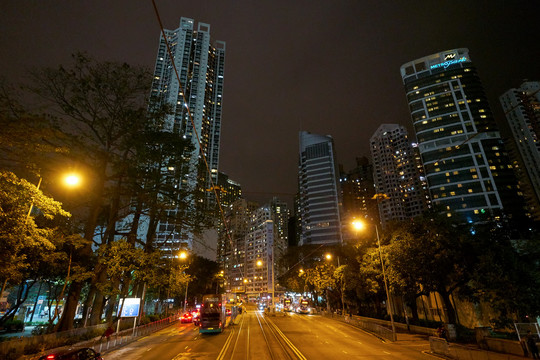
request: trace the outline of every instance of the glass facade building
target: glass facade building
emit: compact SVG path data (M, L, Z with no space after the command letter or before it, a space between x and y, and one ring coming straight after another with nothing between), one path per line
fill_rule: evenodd
M318 244L338 244L342 243L340 212L341 208L339 182L339 174L335 154L333 139L329 136L313 134L303 130L299 135L300 144L299 161L299 194L298 213L300 224L300 230L299 245Z
M498 217L504 214L511 216L521 216L523 212L523 200L509 159L489 105L479 77L466 48L460 48L437 53L403 64L400 70L406 92L407 99L433 205L437 205L451 217L451 211L459 213L468 221L472 222L487 215Z

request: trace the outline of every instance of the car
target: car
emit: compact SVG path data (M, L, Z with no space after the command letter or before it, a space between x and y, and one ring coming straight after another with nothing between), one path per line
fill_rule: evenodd
M38 360L103 360L100 353L98 353L91 348L81 348L77 349L72 349L64 350L56 352L41 356Z
M193 321L193 317L191 313L187 312L180 317L181 324L182 323L191 323Z
M191 312L194 325L197 327L200 319L200 309L194 309L196 310L192 310L192 312Z

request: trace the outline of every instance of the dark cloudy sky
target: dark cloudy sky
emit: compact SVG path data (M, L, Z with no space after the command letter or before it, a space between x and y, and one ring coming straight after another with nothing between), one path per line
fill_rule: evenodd
M353 168L355 157L369 154L369 138L381 123L398 123L411 127L399 71L403 63L440 51L461 47L467 47L484 83L493 109L500 115L498 96L511 87L518 87L523 79L540 80L540 1L426 0L381 1L309 0L191 0L156 0L165 28L176 29L182 16L210 24L212 37L227 42L220 169L242 185L247 199L265 201L275 194L290 201L296 188L299 130L334 136L338 159L348 169ZM151 1L131 0L40 0L0 0L0 75L16 82L29 68L70 63L70 54L81 49L100 60L116 60L153 68L160 31Z

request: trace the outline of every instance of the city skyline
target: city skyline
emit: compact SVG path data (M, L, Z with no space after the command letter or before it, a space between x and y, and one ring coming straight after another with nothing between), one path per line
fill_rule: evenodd
M441 1L436 8L426 1L387 4L306 2L236 2L232 4L210 1L178 5L174 2L158 1L157 5L165 28L177 28L179 17L188 17L211 25L213 38L227 41L227 61L219 170L242 185L246 198L263 202L276 195L290 203L296 190L298 130L331 135L335 140L337 159L347 169L353 168L355 157L369 154L369 138L381 123L396 123L412 129L399 72L399 65L425 55L459 47L469 48L487 93L489 102L499 123L504 121L498 99L507 89L517 87L524 79L539 80L540 71L535 64L539 51L534 28L535 5L529 2L495 3L488 8L481 2ZM82 49L98 60L113 60L153 67L159 36L159 27L150 2L133 6L128 2L82 4L53 1L42 3L22 2L0 4L0 44L5 55L0 61L1 74L14 82L24 75L25 69L44 66L56 67L70 62L70 54Z

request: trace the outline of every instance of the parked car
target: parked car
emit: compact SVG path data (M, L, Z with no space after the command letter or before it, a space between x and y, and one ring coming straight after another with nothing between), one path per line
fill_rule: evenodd
M100 353L96 353L92 348L82 348L78 349L72 349L61 351L56 352L40 357L39 360L103 360Z

